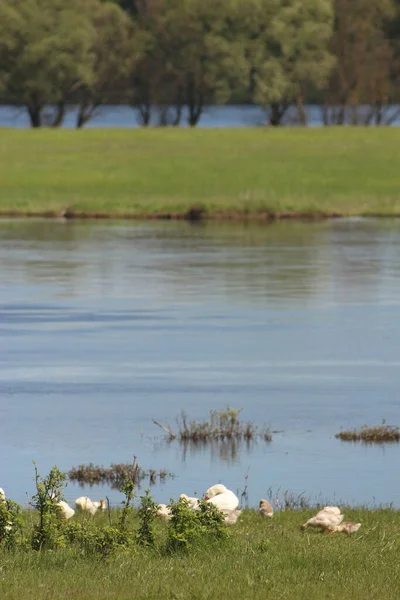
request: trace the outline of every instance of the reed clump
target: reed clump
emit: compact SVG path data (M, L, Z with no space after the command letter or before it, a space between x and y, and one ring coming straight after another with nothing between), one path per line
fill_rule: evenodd
M345 430L337 433L335 437L343 441L360 442L367 444L378 444L400 442L400 428L396 426L392 426L382 423L381 425L374 427L370 427L366 425L357 430Z
M254 422L242 422L239 418L242 409L235 409L228 406L220 411L212 409L209 413L209 420L203 421L189 420L184 410L176 419L178 429L176 433L169 424L165 426L155 420L152 421L164 430L171 441L177 439L184 444L191 442L195 444L206 444L217 440L223 442L229 440L248 442L258 439L262 439L266 442L272 442L272 434L269 428L260 429Z
M120 489L128 477L138 487L146 482L150 485L154 485L158 481L162 482L174 475L165 469L151 469L145 470L137 464L135 465L122 463L116 464L112 463L109 467L90 463L71 468L68 473L68 479L81 485L87 485L91 486L101 484L107 484L113 489Z

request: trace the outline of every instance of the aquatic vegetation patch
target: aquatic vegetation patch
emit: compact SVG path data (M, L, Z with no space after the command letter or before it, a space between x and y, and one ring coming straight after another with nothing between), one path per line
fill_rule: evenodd
M345 430L337 433L335 437L343 441L360 442L367 444L379 444L396 442L400 442L400 428L396 426L392 426L382 423L381 425L374 427L370 427L366 425L357 430Z
M209 419L205 421L201 421L189 420L184 410L176 419L177 427L176 433L168 423L166 426L153 419L154 424L162 428L166 433L170 441L177 439L184 444L191 442L199 444L204 444L218 440L222 442L229 440L234 440L247 442L258 439L262 439L266 442L272 442L272 431L268 428L261 428L253 422L242 422L239 418L242 409L235 409L228 406L220 411L212 410L209 413Z
M121 463L117 464L113 463L108 467L91 463L84 464L71 468L68 473L68 479L81 485L87 485L91 486L101 484L108 484L113 489L119 489L123 486L126 479L129 478L138 487L147 482L148 485L154 485L159 481L161 482L175 476L166 469L144 469L137 464L131 464Z

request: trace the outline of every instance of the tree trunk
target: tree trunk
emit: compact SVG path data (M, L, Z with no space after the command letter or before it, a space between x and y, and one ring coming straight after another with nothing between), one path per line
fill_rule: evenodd
M188 123L190 127L195 127L199 120L203 111L203 97L201 93L197 91L194 81L192 77L190 77L186 89L187 99L188 113Z
M100 106L100 102L98 103L93 103L86 101L82 101L79 107L76 125L77 129L83 128L86 123L92 119L96 109Z
M200 118L203 110L203 106L199 104L189 104L188 109L189 107L189 112L188 123L190 127L194 127L197 125Z
M165 127L169 125L169 106L163 106L159 107L159 118L158 125L161 127Z
M325 103L321 108L322 116L322 121L324 126L329 126L331 125L330 118L329 105L328 107Z
M64 119L65 113L65 104L63 101L57 104L57 112L55 116L54 120L51 126L54 128L60 127L62 124Z
M304 106L302 97L297 98L297 112L300 124L303 126L307 126L307 114L305 109Z
M281 126L283 117L287 110L289 106L287 103L279 104L278 102L274 102L270 104L270 117L269 124L272 126Z
M134 109L135 107L139 112L139 125L143 127L148 127L150 123L151 115L151 105L147 103L143 103L145 104L134 105Z
M181 120L182 116L182 106L181 104L177 104L175 107L175 117L172 122L172 126L176 127L180 125Z
M37 104L27 105L27 109L30 120L31 127L33 128L37 128L41 127L42 124L41 119L41 112L43 107Z

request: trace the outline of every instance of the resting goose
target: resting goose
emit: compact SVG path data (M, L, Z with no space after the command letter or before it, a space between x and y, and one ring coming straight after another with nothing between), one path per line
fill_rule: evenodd
M197 509L199 505L199 501L197 498L193 497L188 497L186 494L182 493L179 498L181 500L185 500L193 509Z
M56 503L59 508L59 512L61 517L67 520L73 517L75 513L75 510L70 507L67 502L64 501L60 501Z
M157 505L156 516L158 517L166 520L170 520L172 516L170 508L165 504L159 504Z
M239 501L237 497L231 490L227 489L224 485L220 484L216 484L208 489L205 494L204 499L209 502L215 505L222 512L227 513L236 509L239 505Z
M315 516L310 518L307 522L302 525L301 528L303 531L309 527L314 527L319 528L325 531L333 532L333 529L341 524L344 518L344 514L341 514L340 509L336 507L327 506L316 514Z
M76 509L83 512L87 512L93 515L99 510L105 510L105 502L104 498L99 501L92 501L89 497L85 496L86 497L79 497L75 502Z

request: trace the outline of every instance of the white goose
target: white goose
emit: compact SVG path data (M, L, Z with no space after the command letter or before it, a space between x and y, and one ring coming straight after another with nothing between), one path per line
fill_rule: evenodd
M106 504L105 499L101 499L100 501L92 501L93 506L98 510L106 510Z
M4 527L4 531L8 532L11 531L13 523L12 521L8 521L6 525ZM6 498L4 490L1 487L0 490L0 502L5 502L6 500Z
M61 517L67 520L73 517L75 513L75 510L70 507L67 502L64 501L60 501L56 503L59 508L59 512Z
M182 493L179 498L181 500L185 500L193 509L197 509L199 505L199 501L197 498L193 497L188 497L186 494Z
M220 484L216 484L208 489L205 494L204 499L208 502L213 503L219 510L225 514L230 512L236 510L239 504L239 501L237 497L231 490L227 489L224 485Z
M339 507L327 506L320 511L313 517L312 517L305 523L301 527L302 531L310 527L315 527L333 533L336 527L340 525L344 519L344 515L340 511Z
M335 526L334 529L330 530L334 533L337 532L343 532L349 535L356 532L360 529L362 523L358 523L349 521L344 521L339 525Z
M88 496L83 496L78 498L75 502L75 506L78 511L87 512L93 515L99 510L105 510L106 506L105 507L105 502L104 498L99 501L92 501Z
M165 520L170 520L172 516L172 514L170 508L165 504L159 504L157 505L156 516L158 517Z

